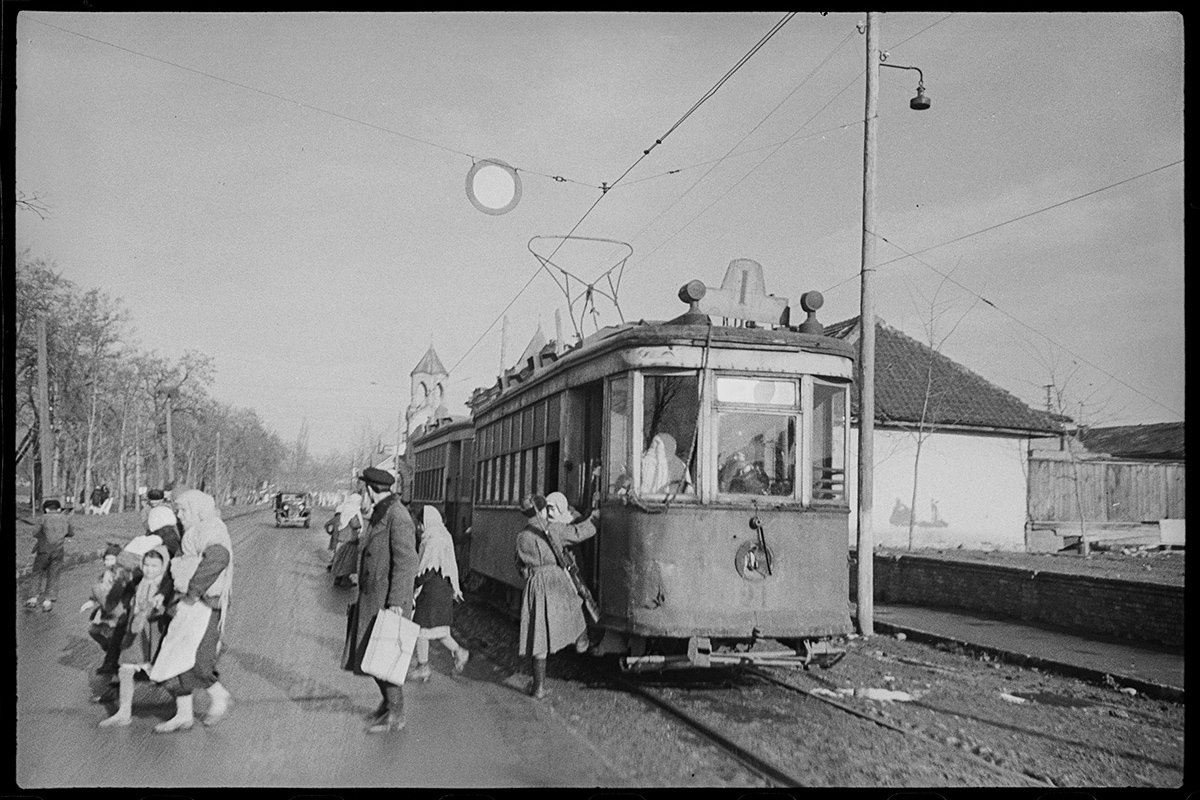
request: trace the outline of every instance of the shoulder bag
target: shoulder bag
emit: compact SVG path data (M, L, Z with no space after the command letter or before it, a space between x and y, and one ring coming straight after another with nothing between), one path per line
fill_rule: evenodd
M572 553L563 546L556 534L552 532L552 528L542 529L559 565L569 576L582 602L585 613L590 624L597 625L601 616L599 607L582 577Z

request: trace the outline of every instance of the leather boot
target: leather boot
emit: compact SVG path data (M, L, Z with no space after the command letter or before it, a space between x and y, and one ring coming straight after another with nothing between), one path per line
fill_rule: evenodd
M385 716L378 719L366 729L368 734L374 734L396 732L403 729L406 723L404 712L404 703L401 685L385 684L381 687L384 692L388 709Z
M530 687L529 694L536 699L540 699L544 697L546 692L545 686L546 670L546 658L533 657L532 664L533 679Z
M176 696L176 715L171 719L157 725L153 729L155 733L168 733L188 730L194 725L193 704L193 694Z
M119 673L119 706L117 712L111 716L99 722L99 727L128 726L132 720L131 712L134 687L134 674L137 668L132 665L121 665Z
M388 703L385 697L373 712L366 716L366 721L370 723L374 723L385 717L388 712Z
M209 709L203 721L204 726L213 726L220 722L226 714L231 700L231 694L218 682L214 682L208 689L209 696L211 701Z

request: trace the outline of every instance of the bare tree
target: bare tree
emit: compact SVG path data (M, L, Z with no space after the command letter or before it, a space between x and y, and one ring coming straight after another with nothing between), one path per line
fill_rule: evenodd
M50 215L51 211L50 207L46 205L36 192L28 193L18 187L17 191L16 204L17 209L31 212L37 214L40 219L44 220Z
M923 366L924 380L921 411L915 427L910 429L915 441L915 452L913 462L912 490L909 509L908 530L908 550L913 550L916 524L916 510L922 448L938 422L945 423L943 409L945 399L954 393L954 372L946 369L938 370L938 365L946 360L941 351L946 342L978 302L977 298L943 335L938 330L942 318L950 311L950 303L938 299L953 269L939 283L932 297L928 299L927 315L924 325L926 337L927 358Z

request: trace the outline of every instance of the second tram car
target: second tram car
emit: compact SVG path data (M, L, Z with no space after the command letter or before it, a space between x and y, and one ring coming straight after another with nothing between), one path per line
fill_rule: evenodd
M814 315L821 297L811 292L801 301L810 319L793 328L785 310L777 323L710 324L728 306L700 304L706 287L694 280L679 291L690 311L670 321L629 323L602 329L565 352L550 345L471 399L472 419L432 425L411 443L417 468L412 498L462 508L465 487L470 487L469 581L513 598L522 591L514 557L516 536L526 522L518 507L523 496L561 491L581 511L597 491L602 512L598 535L576 547L577 559L602 613L593 653L618 653L629 670L722 663L722 654L743 652L758 639L776 639L793 648L799 663L831 664L840 654L825 642L851 630L848 600L849 503L844 476L849 453L849 389L855 363L852 345L823 335ZM747 286L763 285L757 263L741 260L731 263L726 285L738 267L744 306Z

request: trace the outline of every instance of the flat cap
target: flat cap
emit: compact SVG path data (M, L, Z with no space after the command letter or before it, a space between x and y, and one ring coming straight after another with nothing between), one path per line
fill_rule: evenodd
M147 499L151 501L160 501L164 499L164 491L156 488L148 490L147 495Z
M360 480L375 488L389 488L395 481L395 477L388 471L375 467L368 467L359 475Z

